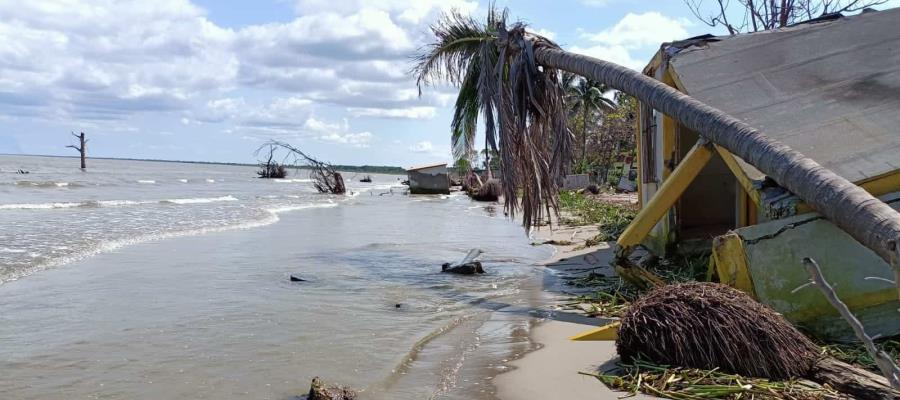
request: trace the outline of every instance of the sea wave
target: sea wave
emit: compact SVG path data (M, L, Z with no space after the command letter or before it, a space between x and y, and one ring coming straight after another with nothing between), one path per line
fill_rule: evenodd
M80 184L62 181L59 182L55 181L34 181L22 180L11 183L16 186L32 187L39 188L54 188L73 187L77 187L81 186Z
M169 199L161 201L161 203L170 203L183 205L186 204L201 204L218 202L229 201L237 201L238 199L230 195L225 196L210 198L187 198Z
M148 234L102 242L79 251L65 256L54 258L40 264L34 265L28 268L13 271L10 275L0 276L0 284L19 279L49 268L60 266L84 259L95 255L112 251L130 245L166 239L188 236L194 236L218 232L243 229L250 229L273 224L279 221L278 215L269 212L264 218L230 225L207 227L178 231L164 232Z
M69 208L90 206L85 202L55 202L53 203L32 203L10 204L0 204L0 210L17 210L40 209L48 209Z
M272 181L280 183L308 183L313 182L313 179L296 179L281 178L277 179L272 179Z
M201 204L228 201L238 201L238 199L230 195L225 196L209 198L181 198L161 200L93 200L78 202L27 203L9 204L0 204L0 210L38 210L61 209L81 207L118 207L161 203L164 204L178 204L180 205Z
M261 218L220 226L212 226L178 231L162 232L135 236L127 238L104 241L68 255L51 259L24 269L16 270L11 273L0 277L0 284L27 276L42 270L63 265L84 259L97 254L108 252L130 245L159 240L188 236L194 236L225 231L256 228L276 223L280 220L278 214L285 212L307 209L338 207L338 203L330 201L326 203L312 203L288 205L266 209ZM232 196L223 196L215 198L173 199L165 201L177 200L191 204L200 202L231 201L238 200ZM4 247L0 247L0 252L15 253L25 252ZM122 205L126 202L130 204L135 202L121 201ZM79 205L84 203L68 203ZM108 205L113 201L107 201Z
M312 203L291 205L279 206L266 209L266 211L275 214L306 209L319 208L329 208L338 206L338 204L330 201L327 203Z

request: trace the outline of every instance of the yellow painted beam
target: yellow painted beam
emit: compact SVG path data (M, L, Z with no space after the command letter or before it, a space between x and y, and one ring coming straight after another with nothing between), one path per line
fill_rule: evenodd
M617 332L621 324L619 321L613 322L597 328L582 332L571 337L570 340L577 341L613 341L617 339Z
M712 260L720 282L745 292L754 297L755 297L755 291L750 273L748 264L741 237L732 231L727 234L714 238L713 243ZM711 263L710 267L714 267Z
M881 196L893 192L900 191L900 171L896 171L858 182L856 184L874 196ZM796 206L796 214L802 214L815 211L806 203L801 201Z
M858 185L874 196L879 196L897 191L900 191L900 171L895 171L890 173L875 177L858 183Z
M675 203L689 185L709 161L713 154L708 142L704 139L700 139L696 145L692 148L667 179L662 183L654 196L640 211L631 223L620 236L617 242L620 252L627 254L627 250L639 245L653 228Z
M755 187L752 180L748 177L735 158L734 155L727 150L717 145L715 145L716 150L727 166L735 176L738 182L756 206L759 206L761 197L760 193Z

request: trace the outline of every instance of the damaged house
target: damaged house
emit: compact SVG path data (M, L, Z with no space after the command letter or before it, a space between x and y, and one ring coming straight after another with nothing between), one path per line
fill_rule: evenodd
M852 339L852 333L818 291L793 291L809 279L799 260L806 256L816 259L838 292L871 333L888 335L900 333L897 296L889 266L880 258L814 212L806 204L747 163L722 148L698 142L698 134L642 104L638 130L638 187L642 207L656 207L664 216L660 219L635 220L634 224L648 224L640 235L620 238L620 246L642 245L659 256L713 249L709 268L720 280L745 291L817 335L831 339ZM736 117L807 156L897 208L900 200L900 8L847 17L832 15L783 29L724 37L704 36L664 45L642 72L676 89ZM678 196L655 196L663 183L677 187Z

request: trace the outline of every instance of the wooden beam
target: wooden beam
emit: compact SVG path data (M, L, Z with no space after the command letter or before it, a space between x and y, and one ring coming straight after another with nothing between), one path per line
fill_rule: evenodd
M577 341L615 341L617 338L617 332L622 323L617 321L604 325L600 327L579 333L569 338L570 340Z
M753 181L748 177L735 158L735 156L727 150L715 144L715 149L736 178L738 182L756 206L759 206L761 197L759 192L754 185Z
M617 242L620 254L627 254L633 248L641 243L653 228L675 203L689 185L709 161L713 154L709 142L701 138L678 165L667 179L661 185L654 196L640 211L631 223L620 236Z

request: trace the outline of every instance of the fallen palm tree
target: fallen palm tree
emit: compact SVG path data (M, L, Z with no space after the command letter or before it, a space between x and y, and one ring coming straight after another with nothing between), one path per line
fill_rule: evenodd
M709 157L712 145L720 146L753 166L796 195L893 267L900 293L900 214L864 190L805 156L736 118L697 100L637 71L609 62L565 51L552 41L527 31L524 24L506 25L507 12L490 7L486 24L457 13L447 14L431 28L436 40L422 50L415 70L420 88L435 80L447 81L460 87L452 129L462 146L472 146L475 122L480 114L485 122L487 147L499 152L505 206L511 216L521 209L523 225L528 228L541 224L546 209L557 209L558 179L571 158L572 133L567 130L562 110L563 96L559 76L560 71L570 72L601 82L630 95L702 136L695 151L684 157ZM623 261L670 207L656 204L646 207L620 239L619 259ZM673 202L684 189L679 183L686 180L669 179L661 186L654 198L659 202ZM633 269L622 273L635 283L653 284L657 281ZM672 173L682 177L694 175L700 171L679 167ZM630 264L622 262L623 269L629 269Z
M311 157L299 149L287 143L273 140L261 146L256 151L257 155L262 149L269 149L272 153L277 147L286 150L287 152L282 163L289 161L296 166L309 170L309 176L313 181L313 185L319 193L338 194L344 194L346 189L342 175L330 164Z
M625 363L647 360L657 364L716 371L779 381L803 378L813 380L860 399L894 399L900 392L893 390L885 378L823 355L818 347L786 321L781 315L758 303L743 292L721 284L690 282L670 285L655 289L633 303L623 315L615 347Z

